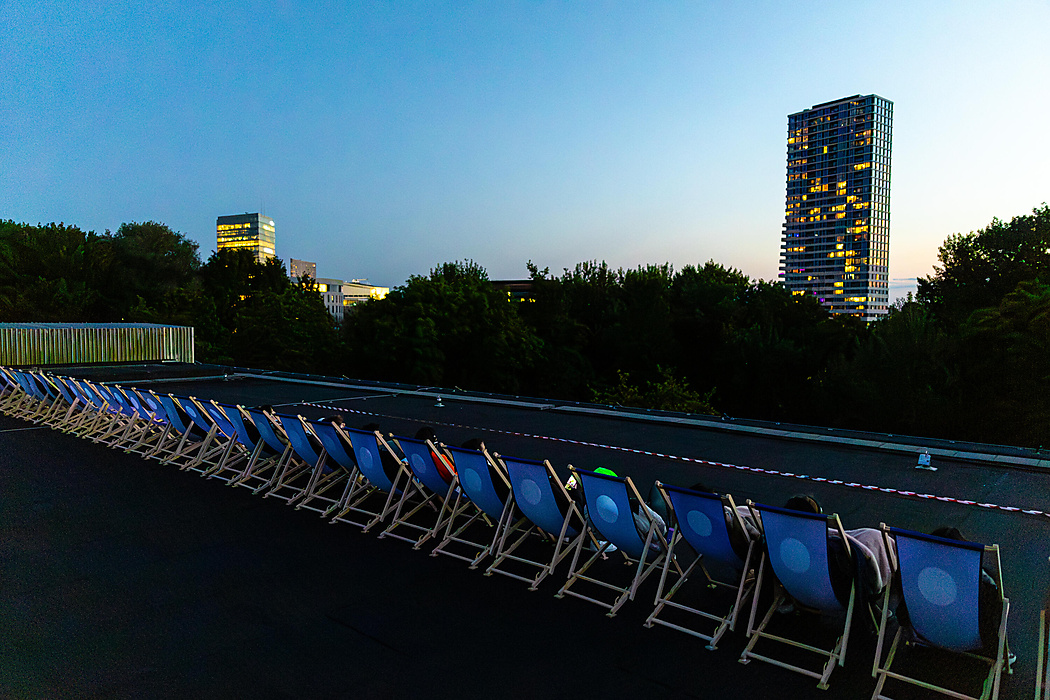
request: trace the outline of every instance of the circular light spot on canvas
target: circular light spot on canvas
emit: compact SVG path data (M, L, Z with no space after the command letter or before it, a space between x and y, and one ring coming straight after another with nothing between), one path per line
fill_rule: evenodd
M361 449L358 453L358 459L360 463L360 467L365 470L370 469L374 463L372 452L366 449Z
M527 503L534 505L539 503L541 499L541 492L540 488L536 482L530 479L527 479L522 482L521 486L522 496Z
M477 493L481 491L482 480L479 474L474 469L467 469L462 472L461 480L465 489L468 493Z
M923 569L917 577L917 585L924 598L934 605L945 606L955 603L957 596L957 588L952 576L942 569L931 566Z
M702 537L709 537L712 531L712 524L709 518L704 513L694 510L689 512L687 518L687 522L691 529L697 534Z
M427 469L426 464L422 457L417 454L411 454L410 460L414 472L421 475L426 473Z
M780 544L780 554L781 558L787 567L792 571L796 573L802 573L807 571L810 567L811 561L810 554L804 544L798 540L793 538L787 538Z
M611 497L603 494L596 499L596 507L599 517L604 521L608 523L612 523L616 521L619 515L617 506Z

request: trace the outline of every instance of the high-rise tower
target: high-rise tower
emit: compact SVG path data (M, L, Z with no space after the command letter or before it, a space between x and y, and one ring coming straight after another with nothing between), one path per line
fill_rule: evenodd
M893 103L877 95L854 96L814 106L788 117L786 213L782 242L780 276L792 294L814 294L831 313L856 315L871 321L887 312L890 205L891 141Z
M217 218L217 249L250 249L261 264L275 256L275 225L271 218L255 213L246 213L241 215L221 216Z

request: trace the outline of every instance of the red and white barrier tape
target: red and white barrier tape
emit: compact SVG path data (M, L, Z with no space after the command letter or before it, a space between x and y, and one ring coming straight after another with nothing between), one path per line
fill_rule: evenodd
M416 419L344 408L330 405L304 402L301 405L333 411L437 425L475 431L482 431L527 438L585 446L684 462L738 470L874 491L901 496L978 507L1006 512L1019 512L1029 515L1050 517L1050 512L989 503L981 503L976 501L878 486L776 470L717 462L691 457L685 457L619 446L491 428L464 425L438 421L423 421Z

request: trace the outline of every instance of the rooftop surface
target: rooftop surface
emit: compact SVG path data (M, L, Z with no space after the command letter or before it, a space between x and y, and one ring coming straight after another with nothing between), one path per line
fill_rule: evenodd
M340 524L158 463L0 416L0 692L8 697L591 697L794 697L869 698L874 641L861 634L852 637L845 667L834 671L828 692L809 679L759 662L735 663L746 641L739 628L710 653L701 641L667 628L643 628L656 588L655 576L612 620L591 603L552 597L564 579L564 567L533 593L518 581L470 570L463 563ZM350 427L377 421L384 433L411 435L426 424L452 446L478 436L496 453L550 461L564 479L569 464L630 475L645 495L654 479L685 486L700 481L735 498L779 505L796 492L811 493L849 529L887 524L922 531L955 524L973 541L1001 544L1005 592L1011 601L1009 639L1020 660L1003 682L1001 698L1030 698L1034 689L1037 625L1050 580L1047 472L1012 447L970 446L957 451L974 459L950 458L939 443L851 433L846 442L821 431L747 422L752 430L735 430L710 420L622 413L594 408L424 389L218 371L196 365L57 369L68 374L251 406L270 404L279 412L317 418L341 411ZM976 679L968 666L916 652L915 661ZM935 453L936 473L915 469L917 450ZM923 697L893 687L893 697Z

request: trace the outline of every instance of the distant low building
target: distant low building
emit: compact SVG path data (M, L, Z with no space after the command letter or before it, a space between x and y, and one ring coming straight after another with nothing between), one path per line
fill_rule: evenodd
M493 288L506 292L510 300L519 302L530 301L533 299L534 282L531 278L523 280L491 280L490 283Z
M258 262L264 263L275 256L275 220L257 213L246 213L241 215L221 216L217 217L217 249L248 249L255 255Z
M320 278L315 280L317 290L321 295L327 309L337 322L342 322L347 308L369 299L383 299L389 292L389 288L367 285L365 280L354 280L348 281L329 278Z
M289 276L294 281L298 281L307 275L310 279L316 279L317 275L317 267L315 262L311 262L290 258L289 263Z

